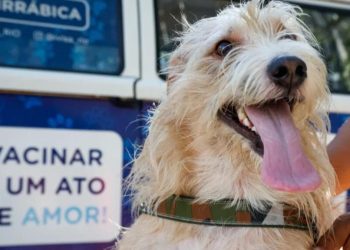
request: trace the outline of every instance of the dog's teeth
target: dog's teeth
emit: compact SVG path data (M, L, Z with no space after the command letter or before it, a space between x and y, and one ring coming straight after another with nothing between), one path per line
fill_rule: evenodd
M251 128L255 126L252 123L249 119L244 109L242 108L241 108L237 110L237 113L240 123L245 126L251 129Z
M255 132L256 132L256 130L255 126L250 129Z
M249 118L245 118L243 121L243 125L245 125L247 127L251 128L252 126L251 122L247 119Z
M249 125L250 123L249 127L252 128L254 127L254 125L249 119L248 117Z
M241 122L242 124L243 122L246 118L247 118L245 114L243 109L241 108L237 110L237 114L239 119Z

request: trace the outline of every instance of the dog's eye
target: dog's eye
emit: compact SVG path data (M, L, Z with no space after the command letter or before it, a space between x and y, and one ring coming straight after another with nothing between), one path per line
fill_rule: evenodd
M223 57L224 56L225 56L231 51L233 47L232 43L228 42L230 41L222 40L224 41L219 42L216 48L216 51L218 55Z
M291 40L296 41L297 40L297 36L293 34L286 34L282 36L281 35L280 40Z

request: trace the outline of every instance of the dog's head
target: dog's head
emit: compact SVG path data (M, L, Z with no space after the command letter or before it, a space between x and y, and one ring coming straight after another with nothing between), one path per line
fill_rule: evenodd
M326 69L317 49L317 45L312 35L299 18L302 10L287 4L273 1L262 7L262 1L255 0L239 6L231 6L219 13L216 17L204 19L188 27L179 40L179 45L171 57L168 73L168 95L155 111L150 127L150 133L141 156L136 161L139 179L142 183L148 175L147 181L153 185L146 190L144 184L140 184L139 189L163 197L175 192L213 199L244 196L259 197L270 197L271 191L306 192L314 190L321 185L321 179L329 185L333 177L324 146L320 141L320 134L325 134L327 122L325 109L329 92L326 83Z
M219 138L229 145L230 140L239 140L241 144L236 145L234 150L238 152L251 151L263 158L262 169L262 177L267 185L285 191L309 191L318 187L322 179L304 151L301 137L303 132L310 129L325 129L319 119L319 109L328 95L325 66L316 48L316 44L311 34L299 19L300 10L287 4L271 2L263 8L260 1L254 1L239 7L230 7L221 12L217 17L202 20L189 27L180 39L180 44L172 57L169 73L169 97L177 100L176 118L183 121L194 130L208 133L208 137Z

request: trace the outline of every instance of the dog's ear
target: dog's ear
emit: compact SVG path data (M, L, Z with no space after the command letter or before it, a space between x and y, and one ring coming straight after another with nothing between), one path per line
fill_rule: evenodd
M175 81L181 77L181 75L185 69L185 61L186 63L185 56L179 51L175 51L171 57L170 58L168 67L167 82L167 87L169 91L169 88Z
M185 61L183 56L179 53L174 52L174 54L170 57L168 69L167 83L168 87L180 77L181 73L183 73L185 66Z

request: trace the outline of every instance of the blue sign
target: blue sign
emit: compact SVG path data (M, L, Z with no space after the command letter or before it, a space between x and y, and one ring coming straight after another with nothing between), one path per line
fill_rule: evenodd
M22 95L16 95L2 94L0 97L0 127L37 128L48 128L53 130L57 129L96 131L112 131L122 136L123 142L123 164L124 162L123 174L124 178L128 175L131 167L130 163L134 154L135 145L141 145L144 132L138 128L145 126L144 121L137 119L142 113L139 106L127 105L114 100L102 99L98 99L53 97ZM108 249L113 247L116 242L83 243L83 240L81 244L70 244L18 246L0 246L0 250L87 250ZM122 220L122 226L129 226L131 222L130 205L130 199L127 195L123 197ZM8 207L2 208L0 203L0 212L3 216L2 226L7 228L9 222L10 216L15 211ZM97 151L92 152L96 169L100 169L99 160L103 163L103 156ZM27 153L30 161L40 160L33 158L35 149L28 149ZM71 213L78 212L76 208L69 207ZM90 187L97 188L102 186L95 183ZM86 177L87 171L81 171L82 177ZM94 214L95 209L89 207L90 213ZM57 239L60 239L60 233L57 231ZM99 206L102 204L90 204L93 206ZM119 171L117 164L114 171ZM70 163L67 155L66 161ZM57 145L62 150L61 144ZM49 157L45 160L49 163ZM13 237L17 237L15 233ZM42 173L38 176L41 177Z
M55 2L48 0L39 0L35 1L29 0L0 0L0 21L6 23L11 23L25 25L58 28L72 30L86 30L90 24L90 4L85 0L74 1L70 0Z
M119 75L123 69L123 41L121 0L115 0L108 1L102 0L62 0L58 1L50 0L0 0L0 66L4 66L50 70L81 72Z

